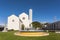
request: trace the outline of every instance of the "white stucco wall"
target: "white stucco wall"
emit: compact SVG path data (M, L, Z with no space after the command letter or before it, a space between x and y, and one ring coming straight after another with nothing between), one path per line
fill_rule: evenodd
M24 24L25 28L29 28L33 27L28 25L32 23L32 9L30 9L29 12L29 16L25 13L24 12L19 15L19 17L18 17L14 15L9 16L8 19L7 26L8 30L12 29L16 30L20 30L21 29L21 25ZM23 22L22 24L20 21L20 20ZM14 23L13 21L14 19Z
M29 24L28 15L25 13L23 13L19 15L19 20L20 18L25 26L25 28L29 28ZM24 18L26 19L23 19Z
M8 25L7 26L8 30L12 29L17 30L19 30L19 18L17 16L13 15L12 15L8 17ZM14 21L13 22L13 20L14 20Z

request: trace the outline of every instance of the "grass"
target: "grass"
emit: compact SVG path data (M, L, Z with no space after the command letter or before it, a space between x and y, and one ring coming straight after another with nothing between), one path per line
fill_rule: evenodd
M60 40L60 34L57 34L53 32L50 32L50 35L48 36L36 37L26 37L18 36L14 35L15 31L10 31L12 32L0 32L0 40Z

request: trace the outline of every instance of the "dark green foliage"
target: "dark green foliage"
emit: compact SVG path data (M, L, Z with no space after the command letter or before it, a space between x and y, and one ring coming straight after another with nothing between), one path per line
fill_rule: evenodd
M42 26L43 25L39 22L35 21L36 22L32 22L32 26L36 29L37 28L41 28Z

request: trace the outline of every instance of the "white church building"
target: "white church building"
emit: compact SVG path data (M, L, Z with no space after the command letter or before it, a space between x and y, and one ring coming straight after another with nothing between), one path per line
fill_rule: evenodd
M32 21L32 9L29 9L29 15L28 15L24 12L19 15L19 17L15 16L17 15L12 15L8 17L8 19L7 26L8 30L14 29L15 30L22 30L22 25L24 25L24 29L32 28L32 23L31 25Z

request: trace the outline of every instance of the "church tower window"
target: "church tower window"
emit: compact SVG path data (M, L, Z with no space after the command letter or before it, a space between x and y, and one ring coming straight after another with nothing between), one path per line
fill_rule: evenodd
M25 20L25 17L21 18L24 20Z
M11 21L14 22L14 20Z

